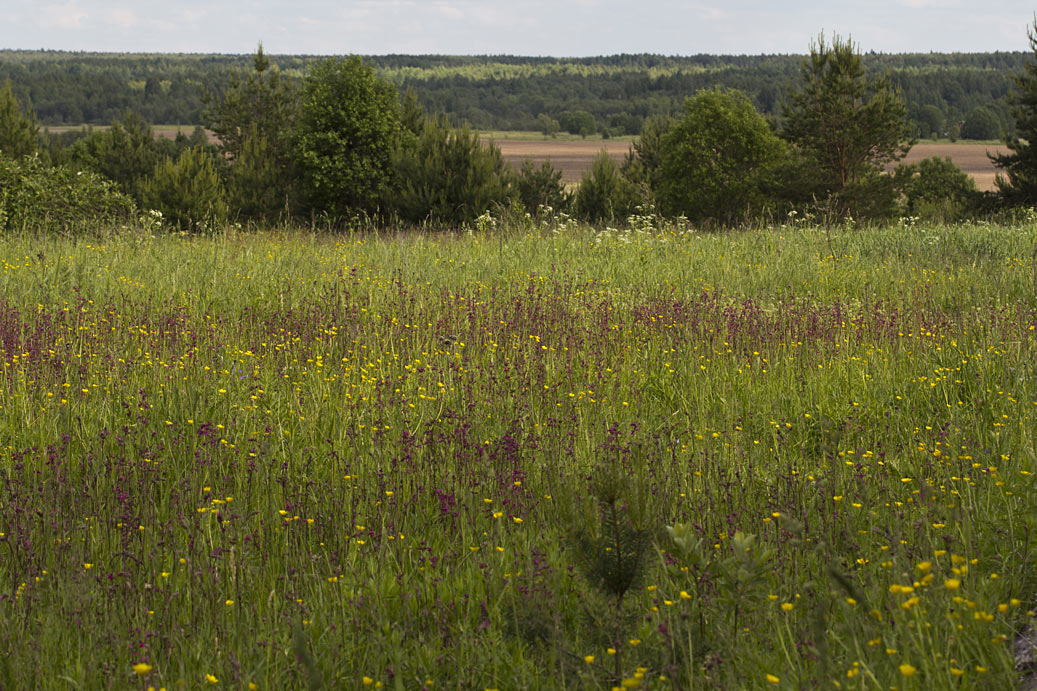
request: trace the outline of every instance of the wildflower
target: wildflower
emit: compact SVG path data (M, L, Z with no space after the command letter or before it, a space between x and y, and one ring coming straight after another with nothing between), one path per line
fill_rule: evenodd
M944 584L945 588L949 590L954 590L958 589L961 583L959 579L953 578L945 579Z
M368 686L373 684L374 680L367 676L363 676L362 681L363 685Z
M930 571L932 564L928 561L923 561L916 564L916 569L924 573Z
M136 674L141 676L145 675L153 669L151 665L142 662L133 665L132 669Z
M214 675L207 673L206 675L206 679L208 683L213 684L217 684L219 680Z
M767 673L765 676L766 681L771 684L776 684L780 683L780 678L775 675Z
M583 658L585 662L585 663L589 664L593 663L595 659L595 655L588 655Z
M905 677L911 677L916 673L917 669L913 666L907 663L904 663L899 666L899 670L901 674Z
M794 604L789 602L785 602L787 603L782 603L781 608L783 611L788 612L793 610L794 608Z

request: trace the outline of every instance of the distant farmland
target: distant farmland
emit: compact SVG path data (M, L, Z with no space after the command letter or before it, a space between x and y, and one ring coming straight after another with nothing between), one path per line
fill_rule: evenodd
M566 140L498 138L494 140L501 149L505 159L517 167L527 157L538 163L548 160L563 173L563 181L576 184L590 167L592 159L604 148L617 162L621 162L631 146L631 142L623 140ZM948 157L976 180L977 185L983 190L993 189L996 170L987 156L988 152L995 153L1004 149L995 144L966 142L949 143L921 143L914 146L905 161L912 162L932 156Z

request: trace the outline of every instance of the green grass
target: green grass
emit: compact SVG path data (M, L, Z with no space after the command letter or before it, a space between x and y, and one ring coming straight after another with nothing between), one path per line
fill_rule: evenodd
M714 236L637 217L628 229L593 232L563 217L498 234L228 235L216 238L2 239L0 251L0 688L228 687L571 688L1006 688L1016 682L1011 644L1034 604L1034 417L1037 412L1035 230L1032 224L824 230L798 224Z

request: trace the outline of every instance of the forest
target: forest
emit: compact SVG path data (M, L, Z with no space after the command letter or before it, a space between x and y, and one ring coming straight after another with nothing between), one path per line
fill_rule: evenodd
M640 134L645 120L654 115L678 115L687 96L717 86L742 90L765 117L780 119L780 107L799 80L802 55L719 56L699 55L683 57L642 54L583 58L548 58L513 56L364 56L363 61L402 92L412 91L427 111L445 114L452 125L497 130L565 130L609 136ZM249 67L249 55L127 54L0 50L0 84L9 79L18 100L31 105L42 125L108 125L132 109L150 123L191 125L202 124L205 94L225 91L235 70ZM868 73L888 75L908 105L908 119L917 137L995 139L1012 131L1013 123L1006 100L1014 74L1022 68L1026 52L1000 52L971 54L862 54L862 62ZM301 82L308 67L321 59L316 56L270 55L271 65L290 81Z

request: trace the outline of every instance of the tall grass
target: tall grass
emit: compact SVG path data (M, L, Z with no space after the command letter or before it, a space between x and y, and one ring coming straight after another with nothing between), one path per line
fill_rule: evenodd
M1034 226L967 226L825 231L803 225L708 236L639 219L632 230L591 232L563 219L491 235L382 234L329 237L271 233L202 239L146 238L97 241L15 238L0 240L0 688L392 686L398 688L806 688L1005 688L1016 678L1011 642L1030 620L1034 603L1034 418L1036 410Z

